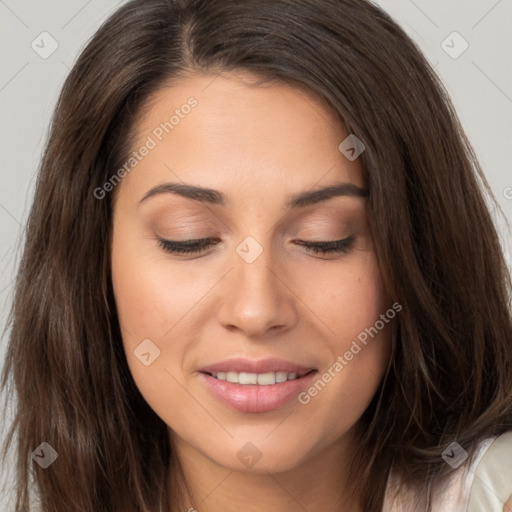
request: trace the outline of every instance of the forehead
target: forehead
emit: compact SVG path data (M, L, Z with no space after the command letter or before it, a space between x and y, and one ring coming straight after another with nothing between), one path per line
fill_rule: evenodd
M256 84L251 76L230 73L216 76L206 75L193 75L160 89L148 99L134 125L134 143L131 150L136 152L151 139L152 149L137 163L136 172L130 172L127 180L132 186L149 188L160 182L181 180L223 190L244 188L247 192L268 189L279 190L286 186L288 192L314 186L317 182L339 180L364 186L360 162L347 160L337 147L349 134L330 109L315 95L283 83Z

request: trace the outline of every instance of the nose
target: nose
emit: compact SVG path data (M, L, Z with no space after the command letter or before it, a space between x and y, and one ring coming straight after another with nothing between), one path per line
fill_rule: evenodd
M238 252L233 255L233 268L224 281L221 296L221 303L218 313L219 323L229 330L240 330L246 337L259 338L285 331L293 327L297 321L296 297L293 292L293 284L281 265L277 266L272 259L270 249L263 247L263 252L253 261L244 259Z

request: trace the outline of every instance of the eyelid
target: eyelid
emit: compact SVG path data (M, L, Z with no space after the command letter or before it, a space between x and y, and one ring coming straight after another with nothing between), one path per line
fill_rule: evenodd
M194 254L200 254L204 252L203 249L218 244L220 240L213 238L192 239L183 241L177 241L158 238L157 243L163 250L169 253L181 255ZM355 234L341 240L317 241L306 241L300 240L294 241L295 244L302 246L308 251L318 254L343 254L351 250L356 239Z
M157 243L164 251L177 254L186 254L199 253L204 248L211 246L215 241L215 244L220 242L220 240L213 238L192 239L181 241L168 240L160 238L158 238Z

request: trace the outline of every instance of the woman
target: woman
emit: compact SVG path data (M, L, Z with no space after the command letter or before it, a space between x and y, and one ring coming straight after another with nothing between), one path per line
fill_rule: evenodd
M38 180L12 312L12 334L2 384L12 382L18 403L12 433L18 436L18 510L29 510L29 475L33 474L43 511L342 510L346 511L461 510L495 499L504 511L512 484L483 480L482 469L498 467L500 476L512 475L511 463L496 456L512 446L512 321L509 306L511 283L481 187L486 181L441 84L413 43L385 13L364 0L235 1L219 0L134 0L121 7L98 31L78 59L62 90ZM478 481L491 491L477 491Z

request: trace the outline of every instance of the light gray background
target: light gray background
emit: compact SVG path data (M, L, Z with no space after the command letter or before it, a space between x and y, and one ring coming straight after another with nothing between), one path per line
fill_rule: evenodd
M8 308L12 299L14 272L19 258L20 240L28 213L37 169L47 134L48 125L61 85L82 48L98 27L124 1L104 0L0 0L0 43L1 53L0 80L0 162L0 329L4 326ZM418 44L445 84L495 195L508 220L512 219L512 175L511 171L512 119L512 0L380 0L375 2L389 12ZM10 493L7 476L0 477L0 510L7 510L7 498ZM48 32L59 46L48 58L42 58L30 45L39 45L40 51L51 49L51 40L42 32ZM511 235L502 223L500 227L510 265ZM464 42L457 36L450 36L456 30L470 46L459 57L453 58L463 47ZM0 340L0 360L5 352L6 336Z

